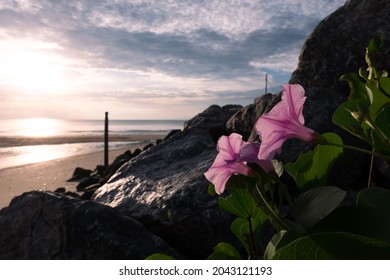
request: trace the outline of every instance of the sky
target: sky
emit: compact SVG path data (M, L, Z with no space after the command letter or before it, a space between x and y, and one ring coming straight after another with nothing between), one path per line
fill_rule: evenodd
M100 119L107 110L113 119L190 119L211 105L240 104L244 106L252 103L254 98L264 94L266 75L268 90L277 92L281 84L287 83L297 64L300 50L304 42L319 22L344 4L345 0L151 0L86 0L82 1L62 0L0 0L0 119L39 117L69 119Z

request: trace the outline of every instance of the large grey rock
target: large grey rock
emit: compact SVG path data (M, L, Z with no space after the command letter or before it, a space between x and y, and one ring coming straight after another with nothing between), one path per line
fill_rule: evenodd
M9 206L0 210L0 259L143 259L152 254L161 252L181 258L179 254L168 246L165 241L147 231L143 225L114 209L94 202L74 199L50 192L40 192L34 191L22 195L13 199Z
M228 105L221 107L217 105L211 105L205 110L197 115L193 118L189 120L184 123L184 130L186 130L194 127L206 129L215 142L217 142L218 138L222 135L227 133L226 127L226 123L231 117L234 114L243 107L240 105Z
M276 95L268 93L255 99L254 103L240 109L228 120L226 124L226 128L229 134L234 132L242 135L244 140L248 140L252 142L258 140L257 134L255 130L254 131L254 126L257 120L263 113L267 112L272 109L275 104L280 101L280 94L276 94Z
M347 99L350 90L346 82L339 80L342 75L352 72L358 72L359 68L366 68L365 55L366 47L373 37L383 37L385 46L375 62L381 70L390 70L390 23L389 19L390 1L364 0L347 0L345 5L320 22L306 41L301 51L298 66L290 79L290 83L298 83L305 87L307 99L304 109L304 114L307 126L321 133L332 131L337 132L347 144L368 148L366 144L337 127L332 122L332 116L336 108ZM343 174L335 174L332 178L347 178L337 183L351 187L351 183L360 188L366 186L368 174L370 157L361 154L349 152L348 158L349 164L338 170ZM288 141L284 147L282 155L286 161L295 159L301 151L307 150L310 146L298 141ZM347 169L349 174L345 173Z
M330 132L332 131L338 133L346 144L354 145L368 148L366 144L333 124L332 116L337 107L348 98L350 91L347 83L339 80L342 75L352 72L357 72L360 67L367 67L364 59L366 48L371 38L383 36L384 40L384 49L376 61L380 68L386 70L390 70L390 23L388 15L390 8L390 1L358 0L349 0L343 6L320 22L305 42L302 48L297 69L293 73L289 82L301 84L305 89L307 97L303 112L305 119L305 125L320 133ZM260 115L270 110L279 99L279 94L273 95L268 94L257 99L254 103L240 110L227 123L227 129L231 132L239 132L251 141L255 141L257 137L256 133L252 128ZM367 184L369 156L348 152L347 157L349 164L338 170L343 174L332 174L333 179L338 178L345 178L340 181L334 180L335 184L347 185L356 183L359 188ZM311 144L292 138L284 143L280 159L285 162L295 161L300 154L314 148ZM353 174L346 174L346 170Z
M211 165L217 153L215 139L225 133L225 122L241 107L233 106L222 107L216 106L211 106L204 112L187 122L185 129L159 144L150 148L121 167L115 175L103 186L94 193L93 200L116 208L146 225L151 231L161 236L182 253L192 258L205 258L212 252L212 248L219 242L234 240L230 230L231 216L216 207L216 199L208 194L208 182L203 174Z
M366 65L364 60L365 50L371 38L383 36L385 47L379 61L381 68L389 69L390 61L390 24L389 19L390 1L386 0L348 0L343 6L319 23L304 44L300 56L298 66L291 78L290 82L295 83L299 83L307 89L314 88L324 89L323 94L348 97L349 92L346 83L339 81L340 76L346 73L359 71L357 70Z

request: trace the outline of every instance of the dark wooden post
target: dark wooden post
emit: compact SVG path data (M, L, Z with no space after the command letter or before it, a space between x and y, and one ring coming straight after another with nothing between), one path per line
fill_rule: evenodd
M105 122L104 139L104 166L108 167L107 166L109 165L109 161L108 156L109 156L108 145L109 140L108 129L108 112L105 112Z

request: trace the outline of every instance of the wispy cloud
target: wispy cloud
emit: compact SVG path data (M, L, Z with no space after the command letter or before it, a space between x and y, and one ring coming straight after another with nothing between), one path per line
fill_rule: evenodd
M191 1L153 1L139 0L125 1L119 0L91 1L44 0L40 1L24 0L3 0L0 4L0 44L5 46L12 41L28 41L52 46L50 53L64 58L65 64L61 66L67 74L69 84L65 91L73 96L80 92L91 101L93 97L108 100L131 98L134 102L162 104L169 100L183 106L188 102L197 102L202 105L211 102L225 104L231 101L250 102L247 97L252 98L255 91L260 94L264 83L261 77L261 72L270 72L275 80L285 82L297 64L299 51L305 39L320 20L342 5L344 0L272 1L254 0L240 1ZM6 86L0 76L0 87L6 91ZM241 92L250 94L233 94ZM40 48L47 53L48 49Z

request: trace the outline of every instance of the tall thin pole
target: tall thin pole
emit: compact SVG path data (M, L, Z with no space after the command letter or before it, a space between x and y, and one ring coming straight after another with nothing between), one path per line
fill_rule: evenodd
M109 156L108 145L109 140L108 127L109 120L108 119L108 112L105 112L105 121L104 138L104 166L106 166L107 167L109 163L108 156Z
M268 75L266 72L265 77L265 94L267 94L268 88L267 90L268 80Z

